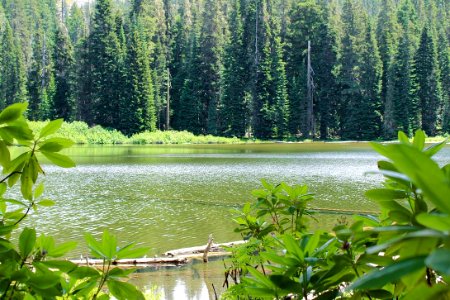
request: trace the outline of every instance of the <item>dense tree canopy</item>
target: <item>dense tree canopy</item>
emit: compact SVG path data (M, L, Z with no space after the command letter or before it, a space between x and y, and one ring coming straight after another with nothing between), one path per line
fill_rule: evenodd
M432 136L450 131L450 49L449 1L376 0L368 1L346 0L235 0L231 1L189 0L95 0L82 6L54 0L1 0L0 5L0 109L13 102L29 101L28 118L36 120L59 117L118 129L128 134L143 130L166 129L188 130L196 133L259 138L336 138L366 140L392 137L398 129L410 133L419 128Z

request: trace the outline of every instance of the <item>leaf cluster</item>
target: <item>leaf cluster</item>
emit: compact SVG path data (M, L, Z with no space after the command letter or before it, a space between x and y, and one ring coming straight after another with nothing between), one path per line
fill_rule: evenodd
M258 199L253 207L255 216L271 215L273 221L269 224L248 221L252 212L250 203L245 206L236 220L240 229L259 241L258 265L255 269L254 259L247 257L244 262L238 258L246 251L234 249L233 266L246 270L226 294L232 298L239 294L262 299L281 299L288 297L312 299L447 299L450 295L449 281L450 269L450 206L448 200L450 193L450 165L440 166L431 158L444 147L445 142L425 148L425 133L417 131L411 143L404 133L399 132L399 143L384 145L373 143L372 147L386 159L378 162L378 172L385 177L384 187L366 191L367 197L379 204L381 211L377 216L354 216L351 225L341 219L331 232L317 231L310 233L303 227L290 227L290 232L278 223L275 212L287 208L276 196L285 184L276 187L263 183L266 189L254 192ZM306 206L301 206L300 220L306 215ZM271 239L261 238L262 233L270 232ZM253 241L240 247L244 248L258 243ZM296 223L304 224L301 220Z
M93 256L102 258L104 262L101 270L91 267L78 266L70 261L58 259L77 246L75 242L56 244L54 238L44 234L38 235L36 228L24 227L20 233L15 233L21 223L31 212L43 207L54 205L53 201L44 198L44 184L38 179L44 172L39 162L41 154L56 165L66 168L75 166L74 162L60 151L73 145L72 140L51 136L62 126L62 119L49 122L37 134L33 133L23 115L28 105L24 103L17 103L8 107L0 113L0 160L3 176L0 180L0 299L110 299L110 294L117 299L144 299L143 294L134 286L123 281L135 269L125 270L112 268L113 260L140 256L147 252L147 249L134 248L134 244L118 247L116 238L105 231L100 242L96 241L91 235L86 235L86 240ZM7 190L19 184L22 200L7 198ZM13 158L10 151L10 146L20 147L20 154ZM18 236L18 243L14 242L12 236ZM105 285L109 292L105 293Z

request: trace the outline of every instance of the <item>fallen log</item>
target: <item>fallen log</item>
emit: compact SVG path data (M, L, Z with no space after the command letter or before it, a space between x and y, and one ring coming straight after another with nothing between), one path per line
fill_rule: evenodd
M244 241L238 241L218 244L214 244L211 239L211 243L207 245L185 248L167 251L162 257L123 259L116 260L112 262L112 265L122 268L127 268L170 267L175 267L185 265L195 260L205 259L205 254L209 257L225 257L230 255L231 253L224 248L226 247L230 247L244 243ZM102 259L84 258L71 260L70 261L80 266L92 266L101 268L104 262Z

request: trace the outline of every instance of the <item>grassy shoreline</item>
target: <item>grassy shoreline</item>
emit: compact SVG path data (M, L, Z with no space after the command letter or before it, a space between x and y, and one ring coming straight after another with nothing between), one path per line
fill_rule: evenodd
M113 129L108 129L98 126L89 127L86 123L78 121L69 123L65 121L56 135L59 136L72 139L76 144L83 145L103 145L126 144L130 145L135 144L139 145L162 144L237 144L254 143L277 142L296 143L300 142L305 143L322 142L353 142L351 141L332 140L326 141L321 140L319 141L309 140L263 141L251 139L246 139L222 137L210 135L195 135L187 131L164 131L146 132L138 133L130 137L123 135L120 131ZM37 132L44 127L47 122L39 121L30 121L30 126L33 131ZM442 136L426 138L426 143L435 143L445 141L448 137Z

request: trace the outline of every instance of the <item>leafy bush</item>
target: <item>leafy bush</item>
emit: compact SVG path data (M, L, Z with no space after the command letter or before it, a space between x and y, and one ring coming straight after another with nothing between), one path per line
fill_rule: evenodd
M58 152L74 144L70 139L52 136L64 124L61 119L50 122L33 133L23 115L28 105L20 103L9 106L0 113L0 162L4 176L0 182L0 299L53 299L59 297L66 299L110 299L109 293L118 299L144 299L143 295L134 285L121 281L135 270L123 270L112 267L113 260L140 256L147 252L147 249L135 249L132 244L118 248L116 238L105 231L100 242L87 233L86 240L93 256L104 260L101 270L89 267L80 267L69 261L57 260L77 245L73 241L57 245L53 238L44 234L37 236L36 229L25 227L18 234L19 226L32 210L36 211L42 207L53 205L51 200L43 198L44 186L38 179L44 172L39 163L37 153L41 154L60 167L69 168L76 164L68 157ZM19 185L22 199L11 199L4 193L15 185ZM9 148L13 144L27 149L12 159ZM11 240L11 236L19 236L17 245ZM108 293L104 293L107 286Z
M248 204L236 214L237 229L249 242L234 249L230 267L226 270L226 284L231 277L235 284L224 294L223 299L248 297L254 299L282 299L287 296L294 298L317 299L450 299L450 198L450 164L441 168L432 158L445 144L438 144L425 149L425 134L418 130L411 143L405 134L399 133L400 143L384 145L372 143L373 148L387 159L378 162L379 172L386 178L383 188L368 190L367 197L380 205L381 213L377 216L355 216L352 225L341 219L331 233L319 231L308 233L304 224L308 214L306 203L312 199L304 187L290 187L283 183L276 187L263 182L264 190L253 192L257 199L255 204Z

